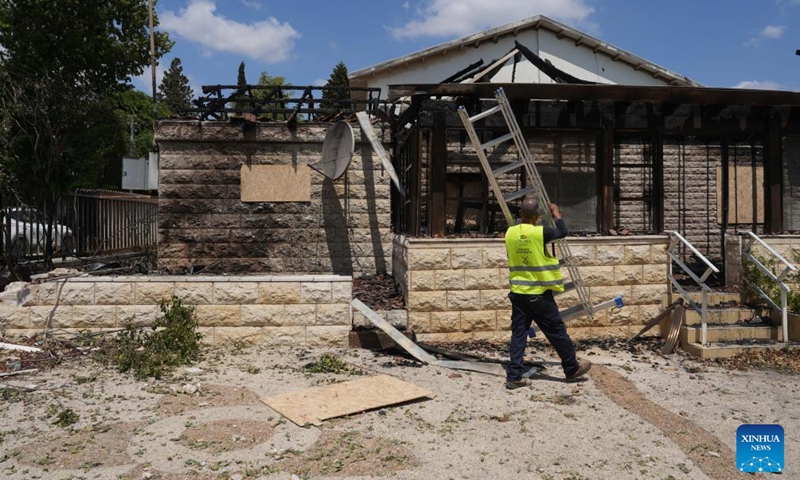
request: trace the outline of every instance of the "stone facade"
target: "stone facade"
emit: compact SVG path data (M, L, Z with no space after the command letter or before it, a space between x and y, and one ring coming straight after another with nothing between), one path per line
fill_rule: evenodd
M415 331L421 341L454 341L478 339L508 341L511 309L507 296L509 286L504 241L500 239L475 240L419 239L396 235L395 240L394 260L395 276L406 299L409 328ZM578 336L635 332L661 311L663 299L668 290L667 271L667 256L668 236L630 236L626 237L570 237L570 249L590 294L593 305L621 295L626 306L619 310L607 310L597 313L593 321L586 318L578 318L569 323L570 333ZM563 309L579 304L575 291L558 296L559 307Z
M352 327L350 302L352 297L352 278L332 275L300 276L156 276L78 277L35 284L19 285L3 293L0 299L0 327L4 335L29 335L55 330L63 332L99 331L122 328L126 323L148 325L161 314L160 303L176 296L186 305L195 306L200 332L208 344L235 340L263 344L294 345L347 345L348 335Z
M283 123L261 123L205 122L168 120L160 123L157 133L160 155L158 242L159 267L169 273L182 273L202 268L203 273L254 274L270 273L366 275L391 272L390 178L358 127L353 129L357 151L344 177L334 181L311 169L311 202L241 202L241 169L243 165L319 165L323 141L330 123L301 122L293 132Z

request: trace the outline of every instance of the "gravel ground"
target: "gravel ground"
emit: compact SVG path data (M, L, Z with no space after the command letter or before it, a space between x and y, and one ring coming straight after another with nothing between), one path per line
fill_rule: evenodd
M542 361L547 367L530 388L507 391L499 377L422 365L397 353L346 349L303 349L230 346L206 348L203 360L162 380L137 381L86 358L71 359L45 371L0 378L0 473L6 479L243 479L338 478L465 479L522 478L550 480L621 479L693 480L751 478L734 470L736 428L743 423L780 423L786 431L786 470L781 478L800 478L800 453L794 433L800 431L800 385L797 374L768 370L734 370L730 364L694 361L680 353L664 356L657 352L657 338L630 344L621 340L582 342L580 354L596 364L585 382L565 383L552 349L537 341L528 350L528 360ZM259 398L379 373L391 375L435 393L433 398L326 421L319 427L298 427L262 403ZM349 373L311 373L303 367L327 354L335 355L350 367ZM504 360L503 346L468 345L482 356Z

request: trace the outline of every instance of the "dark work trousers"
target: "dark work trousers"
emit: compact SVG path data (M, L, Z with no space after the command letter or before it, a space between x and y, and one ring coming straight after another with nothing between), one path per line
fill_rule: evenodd
M512 304L510 355L510 363L507 370L507 379L513 381L521 379L524 372L523 361L529 329L533 320L561 358L563 368L565 375L573 374L578 368L574 344L568 335L553 295L552 291L548 290L543 295L529 295L510 292L509 297Z

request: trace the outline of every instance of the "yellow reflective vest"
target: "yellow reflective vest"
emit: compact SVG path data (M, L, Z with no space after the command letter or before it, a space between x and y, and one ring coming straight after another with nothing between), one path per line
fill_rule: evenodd
M559 259L545 252L544 243L543 227L529 224L522 223L508 228L505 237L505 241L508 258L510 287L513 293L539 295L550 289L556 292L563 292L564 288Z

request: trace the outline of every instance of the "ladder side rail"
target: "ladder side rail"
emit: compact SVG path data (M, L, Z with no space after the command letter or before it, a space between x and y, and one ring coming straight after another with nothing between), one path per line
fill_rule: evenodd
M501 111L510 130L524 166L527 176L533 183L539 194L540 199L547 205L551 203L542 179L537 170L525 138L517 122L513 111L503 90L499 88L496 93L497 102L501 107ZM583 282L577 267L574 263L568 243L565 239L560 239L555 242L562 258L566 259L568 272L576 287L580 301L587 315L593 319L593 311L588 290ZM555 222L548 211L544 216L545 220L551 227L555 227Z
M485 174L489 181L491 187L506 219L509 225L513 225L513 216L504 200L502 192L495 178L492 173L492 169L486 156L476 132L465 108L460 106L458 112L475 150Z

